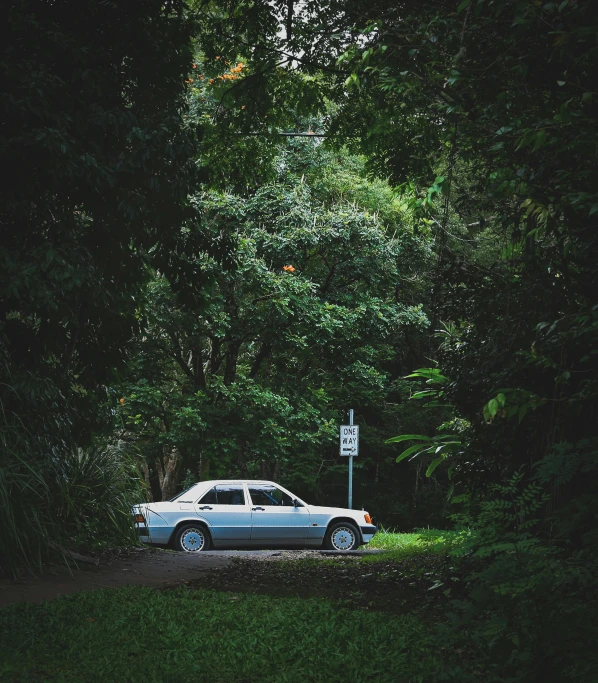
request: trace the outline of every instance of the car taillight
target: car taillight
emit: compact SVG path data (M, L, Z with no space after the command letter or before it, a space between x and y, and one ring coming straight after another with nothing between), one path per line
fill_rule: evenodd
M133 517L135 517L135 521L138 523L145 524L145 520L143 515L141 514L137 514Z
M365 513L364 517L367 524L372 524L372 519L369 513Z

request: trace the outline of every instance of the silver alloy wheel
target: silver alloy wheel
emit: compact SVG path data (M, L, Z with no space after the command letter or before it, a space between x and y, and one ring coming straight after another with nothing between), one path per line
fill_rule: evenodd
M355 534L351 528L345 526L341 526L335 529L330 538L332 546L336 550L349 550L353 548L355 544Z
M185 530L180 539L181 548L185 551L190 552L195 552L200 551L204 548L206 541L205 533L201 528L190 527Z

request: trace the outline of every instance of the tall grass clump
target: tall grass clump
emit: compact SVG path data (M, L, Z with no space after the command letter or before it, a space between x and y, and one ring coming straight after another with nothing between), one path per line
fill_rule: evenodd
M99 442L85 449L79 448L70 450L55 468L53 497L57 506L58 517L64 525L66 540L80 548L95 548L107 543L135 543L137 539L131 519L131 507L144 499L144 491L136 464L131 454L122 443Z
M19 568L31 570L39 569L48 558L49 546L52 539L58 540L60 536L58 526L50 513L51 507L51 494L46 481L41 472L18 457L5 451L0 464L0 569L14 575L19 573Z
M38 573L48 561L68 557L68 549L93 549L105 543L134 542L135 538L130 515L131 505L143 498L143 490L133 457L122 445L103 441L92 442L84 448L77 446L80 433L71 422L70 416L75 412L54 384L22 373L18 382L11 376L12 385L5 382L0 385L0 572L17 575L23 571Z
M85 449L76 448L54 453L56 460L41 460L30 464L14 453L5 454L0 465L0 566L3 571L16 575L22 570L37 572L53 556L68 556L68 549L95 550L107 544L136 543L136 538L130 515L132 505L143 499L143 489L132 457L118 445L99 443Z

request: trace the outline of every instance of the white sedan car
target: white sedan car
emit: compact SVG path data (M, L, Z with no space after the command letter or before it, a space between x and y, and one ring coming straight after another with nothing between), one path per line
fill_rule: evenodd
M369 542L377 531L368 512L349 509L309 505L282 487L270 481L229 480L199 482L169 501L136 505L132 510L141 542L160 545L168 544L181 551L192 552L204 551L210 548L324 547L330 550L349 551Z

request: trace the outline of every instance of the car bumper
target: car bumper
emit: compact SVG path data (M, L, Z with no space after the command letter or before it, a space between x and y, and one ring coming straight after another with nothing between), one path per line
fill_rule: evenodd
M361 526L361 531L363 543L369 543L376 533L377 531L377 527L373 525L368 525L366 526Z
M136 525L136 529L138 536L140 542L148 544L156 544L165 545L169 543L173 529L162 527L145 527L147 526Z

